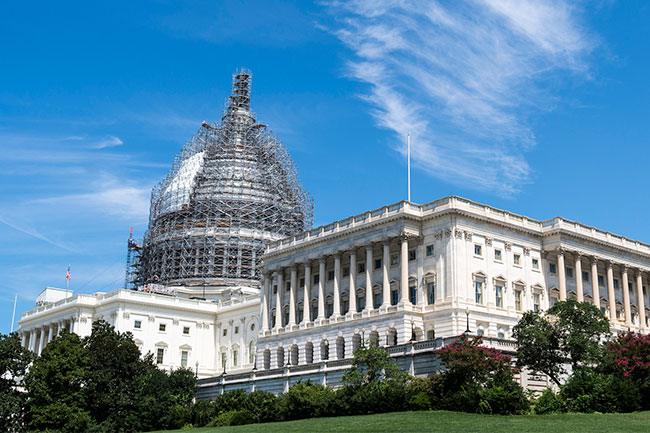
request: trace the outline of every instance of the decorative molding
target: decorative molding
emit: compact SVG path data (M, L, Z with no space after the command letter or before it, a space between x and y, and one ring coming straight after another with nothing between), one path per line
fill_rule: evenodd
M465 239L468 241L472 241L472 234L473 236L472 232L466 231L464 231Z
M524 255L529 256L530 254L531 248L529 247L523 247L523 249Z
M493 238L489 237L485 237L485 242L486 246L492 246L493 240Z
M446 237L451 237L452 231L452 230L453 229L449 228L445 230L445 233Z
M179 326L179 320L177 319L173 319L173 325L177 326L178 324Z
M455 232L455 237L458 239L462 239L463 235L463 231L459 229L456 229Z
M155 317L153 315L149 315L148 317L148 321L150 322L154 322L155 321Z
M505 241L504 243L504 247L506 251L510 251L512 247L512 243L508 241Z
M437 240L441 240L443 235L443 231L436 231L434 234L434 238Z

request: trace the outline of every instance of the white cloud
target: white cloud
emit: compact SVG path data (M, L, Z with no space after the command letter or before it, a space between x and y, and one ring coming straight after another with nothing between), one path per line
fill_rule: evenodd
M99 141L91 147L97 149L101 149L110 147L114 147L123 145L123 141L117 137L113 136L108 136L108 137Z
M372 113L379 125L395 132L399 143L404 143L407 132L411 131L413 160L416 166L432 175L455 184L493 191L498 195L509 196L515 195L533 174L524 154L535 144L535 136L528 123L530 115L550 108L555 99L545 84L550 78L562 74L583 77L589 73L585 57L595 47L595 39L580 26L580 11L577 4L561 0L476 0L464 2L354 0L347 2L334 1L327 3L337 22L330 29L353 53L347 72L351 78L370 84L368 93L361 96L374 107ZM405 152L404 144L398 144L396 150Z
M34 228L23 225L19 225L3 217L0 217L0 223L1 223L15 230L25 234L31 237L38 239L56 247L68 251L75 251L70 247L61 242L58 242L49 238L42 234Z

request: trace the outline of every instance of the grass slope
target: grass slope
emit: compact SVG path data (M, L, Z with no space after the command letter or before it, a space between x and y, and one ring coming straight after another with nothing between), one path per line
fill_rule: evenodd
M549 432L553 433L576 432L594 433L603 432L650 432L650 412L643 412L627 414L565 414L549 415L497 416L470 414L442 411L431 411L427 412L402 412L362 416L327 418L316 418L296 421L260 424L231 427L187 429L173 431L181 433L233 433L318 432L442 432L446 433L457 432L467 433L478 432Z

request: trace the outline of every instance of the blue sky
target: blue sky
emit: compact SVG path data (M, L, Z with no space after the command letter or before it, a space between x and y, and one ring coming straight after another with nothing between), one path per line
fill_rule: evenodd
M486 0L409 2L368 0L311 2L265 1L208 2L1 2L0 9L0 266L0 333L9 331L14 294L18 294L17 314L32 307L36 294L47 285L64 287L66 266L72 265L71 289L83 293L112 290L123 285L126 242L131 225L140 237L146 228L150 187L166 173L174 156L202 122L219 118L235 68L243 66L253 70L253 109L280 137L298 165L302 182L314 197L316 226L406 198L405 134L410 130L413 140L412 200L423 203L454 194L543 220L558 215L650 243L650 195L648 191L650 100L650 3L643 1Z

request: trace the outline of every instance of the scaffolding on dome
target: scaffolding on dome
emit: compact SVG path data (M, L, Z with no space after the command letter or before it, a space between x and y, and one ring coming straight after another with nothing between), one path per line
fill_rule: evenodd
M140 284L171 284L224 286L237 285L259 286L259 267L266 244L310 228L313 217L313 200L301 185L295 165L279 139L263 124L257 123L250 107L251 73L242 68L233 75L232 92L227 101L221 121L211 124L203 122L197 133L186 143L176 158L168 175L152 189L149 223L144 239L141 259L142 273Z

